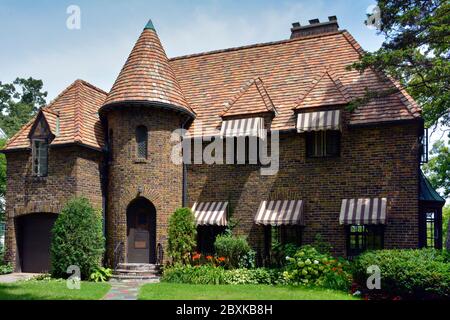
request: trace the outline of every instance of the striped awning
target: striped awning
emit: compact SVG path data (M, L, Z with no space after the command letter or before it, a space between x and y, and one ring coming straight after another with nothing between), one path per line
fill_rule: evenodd
M285 225L304 225L304 219L303 200L279 200L277 201L262 201L255 217L255 223L261 225L270 225L274 226Z
M265 139L266 135L264 128L264 118L257 117L259 118L236 119L234 120L229 120L223 121L221 129L221 137L239 137L254 136L260 138Z
M328 111L321 111L302 113L298 113L297 124L297 131L300 133L313 131L336 130L341 130L341 123L340 110L330 110Z
M387 206L387 198L368 198L366 199L344 199L342 203L340 215L340 224L345 225L356 225L379 224L386 224Z
M196 202L193 207L192 210L195 216L196 224L199 225L208 225L223 226L227 226L227 210L228 202Z

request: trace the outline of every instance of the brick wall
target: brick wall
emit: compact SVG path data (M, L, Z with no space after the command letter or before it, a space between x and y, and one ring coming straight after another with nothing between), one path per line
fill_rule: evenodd
M152 202L156 209L156 239L157 243L165 244L167 235L168 218L176 209L182 207L182 166L173 164L170 157L172 150L170 139L172 132L181 126L181 119L174 113L154 108L144 108L130 107L124 110L117 110L109 111L107 115L108 128L113 131L113 139L112 162L109 167L108 204L107 222L108 242L107 246L109 259L113 259L114 249L119 242L126 244L127 236L127 208L132 201L139 197L143 197ZM138 160L136 146L136 128L142 125L146 126L148 130L148 157L146 161ZM126 258L126 249L122 255Z
M102 200L99 167L102 155L100 152L77 146L49 148L48 177L33 177L32 172L31 150L10 153L6 154L7 162L6 221L6 252L5 259L15 265L19 270L20 266L17 250L16 218L20 216L35 213L59 213L67 200L75 196L86 196L96 208L101 209Z
M342 198L385 197L389 198L388 223L385 232L385 248L401 248L418 247L418 166L417 123L402 124L360 128L343 128L341 143L341 156L337 158L306 158L305 143L305 134L287 133L280 134L280 170L276 176L260 176L259 166L239 165L190 165L188 169L188 202L191 207L195 201L229 201L233 212L233 217L241 221L235 229L238 234L249 235L249 240L256 249L263 249L263 228L254 224L253 220L261 200L280 199L301 199L305 201L306 224L303 234L303 243L311 243L317 234L321 234L324 240L330 242L334 247L334 254L344 255L346 250L345 227L338 224Z

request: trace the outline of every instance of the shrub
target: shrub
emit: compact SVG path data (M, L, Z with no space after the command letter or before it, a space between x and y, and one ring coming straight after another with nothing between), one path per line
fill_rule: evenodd
M450 265L447 254L441 251L433 249L407 249L403 250L385 250L366 252L356 259L354 265L354 276L356 281L365 289L368 276L367 267L375 265L381 269L381 291L389 295L400 296L407 298L425 298L437 296L450 298Z
M111 269L109 268L108 268L101 267L97 269L90 275L89 280L95 282L105 282L109 280L112 277L113 273Z
M242 256L239 261L238 266L240 268L254 269L256 266L256 251L255 251L252 249L250 249L247 253Z
M12 265L8 264L4 265L0 265L0 275L12 273L14 271Z
M175 213L169 218L168 237L168 253L174 263L187 263L189 258L189 254L193 251L196 245L196 229L194 216L192 212L189 208L182 208L175 211Z
M162 281L167 282L175 283L198 284L225 284L224 278L225 270L220 267L215 267L207 265L199 266L181 265L179 264L172 267L166 268L164 270Z
M196 266L182 265L178 265L164 269L162 281L174 283L197 284L228 284L232 285L243 284L265 284L269 285L280 284L285 284L281 271L273 269L266 269L262 268L256 269L237 269L227 270L221 267L216 267L209 265Z
M334 258L327 254L321 253L318 250L311 246L303 246L291 257L287 257L288 264L284 273L284 278L288 283L296 285L312 285L326 287L333 289L349 290L351 283L351 275L349 272L349 264L347 261L334 259Z
M93 208L87 199L83 198L76 198L69 201L65 206L56 221L52 231L51 254L52 269L51 272L53 277L62 278L68 277L67 268L72 265L79 266L82 279L88 279L91 274L100 266L104 250L104 245L105 241L102 229L102 218L100 213Z
M281 267L285 266L287 262L286 256L287 257L293 257L295 253L299 250L300 247L296 244L290 243L282 244L277 242L272 245L272 249L271 262L274 266Z
M227 258L226 265L230 268L238 268L241 261L246 256L252 251L245 237L239 237L228 235L218 235L214 244L217 255L222 256Z

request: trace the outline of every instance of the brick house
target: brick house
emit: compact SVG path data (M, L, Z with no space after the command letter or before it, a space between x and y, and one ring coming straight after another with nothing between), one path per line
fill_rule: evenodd
M193 208L198 226L198 250L211 253L214 237L233 221L234 233L245 235L258 254L260 264L270 253L270 244L273 238L280 242L311 243L319 236L331 244L335 255L353 256L369 248L413 248L421 246L441 246L441 215L442 201L420 172L424 132L421 110L409 95L392 79L371 70L361 73L345 69L364 53L349 32L339 29L335 16L326 22L310 21L310 25L293 24L291 39L168 59L152 23L147 24L109 93L81 80L75 81L12 138L3 151L7 156L6 235L6 259L24 272L48 270L51 227L67 200L75 196L84 196L103 211L107 244L107 259L112 263L118 259L131 263L157 263L167 243L168 218L176 209L185 206ZM192 162L188 149L201 154L211 142L226 141L224 153L230 162L212 164ZM271 174L262 174L261 152L254 160L248 150L262 146L262 141L266 141L273 155L277 150L277 170ZM366 89L394 91L390 95L366 101L351 112L347 106L353 100L364 96ZM183 164L173 161L174 131L183 129ZM236 146L245 146L243 154Z

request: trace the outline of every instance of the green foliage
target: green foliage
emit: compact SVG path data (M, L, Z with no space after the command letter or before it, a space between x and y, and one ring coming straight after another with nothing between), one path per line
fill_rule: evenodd
M182 208L176 210L169 220L168 235L168 253L174 263L187 263L189 260L189 256L196 246L196 236L197 234L194 216L192 212L189 208Z
M261 268L257 269L237 269L227 270L221 267L216 267L209 265L196 266L182 265L178 265L165 269L162 278L162 282L193 284L215 284L213 285L226 284L234 285L241 284L269 284L267 285L281 284L285 284L281 271L276 269L265 269Z
M326 286L331 289L349 290L352 278L349 272L350 263L342 259L338 260L327 254L320 253L318 250L311 246L303 246L291 257L287 258L288 262L286 270L283 274L286 281L291 284L298 285Z
M12 265L9 264L3 265L0 264L0 275L12 273L14 271Z
M42 92L43 84L42 80L37 80L30 77L29 79L17 78L12 84L4 84L0 83L0 127L5 133L9 137L13 136L23 125L27 123L38 110L41 107L45 105L46 101L47 92Z
M358 70L363 71L369 68L386 73L398 79L407 90L423 108L423 115L428 127L440 123L448 126L450 122L449 104L450 96L450 2L443 0L378 0L378 4L381 14L381 20L380 33L386 38L380 49L372 53L368 53L352 66ZM367 98L371 99L375 96L392 94L392 92L384 92L378 93L368 92Z
M430 158L428 163L423 166L424 173L425 173L431 184L435 189L442 189L444 197L450 197L450 141L448 146L444 141L438 141L434 144L430 154L431 158Z
M255 251L252 249L249 250L249 251L240 258L238 265L239 268L243 268L254 269L256 266L256 251Z
M112 269L108 268L100 267L95 270L95 271L91 273L90 278L89 276L90 281L97 282L105 282L109 280L112 277L113 273Z
M167 282L176 283L199 284L225 284L224 280L225 270L220 267L215 267L207 265L198 266L182 265L178 264L172 267L165 268L163 274L162 281Z
M448 205L443 208L443 243L447 250L450 250L450 227L449 229L450 223L450 206Z
M441 251L433 249L417 249L415 250L385 250L366 252L356 259L354 265L354 275L355 279L362 287L366 288L366 281L368 277L367 268L374 265L378 266L381 271L381 290L390 295L417 299L436 296L450 298L450 264L449 255Z
M240 263L244 258L250 254L251 249L245 237L239 236L233 236L225 234L225 235L218 235L214 244L217 255L221 256L226 258L226 266L229 268L238 268Z
M104 250L105 240L103 234L101 214L93 208L87 199L83 198L74 198L67 203L56 221L52 231L51 255L52 267L52 276L58 278L64 278L68 276L67 272L67 268L72 265L79 266L81 273L81 279L87 279L100 266Z
M285 266L287 262L286 257L292 257L296 253L299 248L300 247L295 244L290 243L284 244L282 244L278 242L273 242L272 245L271 258L271 262L273 266L280 267Z

